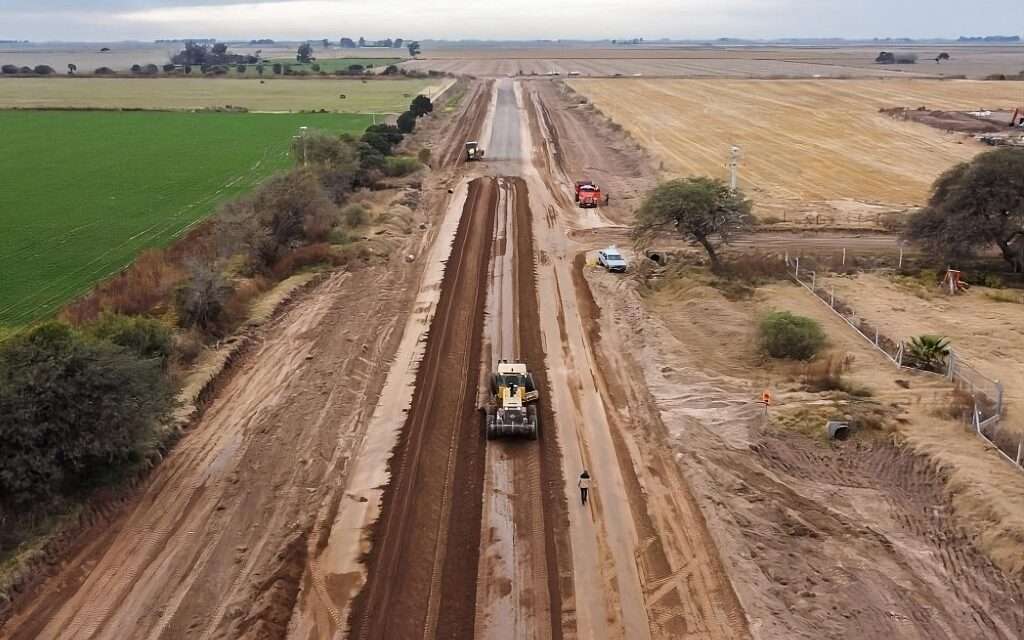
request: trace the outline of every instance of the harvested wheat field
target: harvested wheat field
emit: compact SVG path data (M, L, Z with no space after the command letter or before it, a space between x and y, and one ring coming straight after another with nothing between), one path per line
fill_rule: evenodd
M718 80L583 80L571 81L571 86L665 162L665 168L674 173L726 176L730 144L741 146L740 184L756 202L761 215L791 215L816 209L834 213L871 213L880 205L887 210L922 204L935 177L955 163L968 159L987 147L957 134L948 134L920 125L894 120L878 112L883 107L919 107L950 110L1007 107L1024 102L1024 93L1019 83L909 80L794 81Z

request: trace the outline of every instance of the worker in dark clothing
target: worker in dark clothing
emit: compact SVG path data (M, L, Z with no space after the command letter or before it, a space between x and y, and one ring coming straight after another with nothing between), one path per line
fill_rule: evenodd
M590 488L590 474L584 469L579 478L578 485L581 497L581 502L584 506L587 504L589 488Z

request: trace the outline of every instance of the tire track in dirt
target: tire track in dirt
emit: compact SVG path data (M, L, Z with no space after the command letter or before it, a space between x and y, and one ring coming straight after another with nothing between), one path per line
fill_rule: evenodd
M493 179L478 179L472 183L443 281L437 313L432 321L424 357L417 374L412 404L389 467L392 480L384 494L382 513L371 533L372 546L367 559L368 580L354 603L350 619L351 638L471 637L473 632L483 481L482 455L483 437L475 408L484 318L484 299L497 190Z

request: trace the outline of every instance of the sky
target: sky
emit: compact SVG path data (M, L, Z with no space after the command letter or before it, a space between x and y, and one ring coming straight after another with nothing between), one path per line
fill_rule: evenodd
M210 37L226 40L264 37L295 40L348 37L427 39L555 39L656 38L701 39L724 37L761 38L800 37L905 37L924 38L998 34L1015 35L1024 32L1024 2L1018 0L706 0L447 0L0 0L0 39L90 41L192 37Z

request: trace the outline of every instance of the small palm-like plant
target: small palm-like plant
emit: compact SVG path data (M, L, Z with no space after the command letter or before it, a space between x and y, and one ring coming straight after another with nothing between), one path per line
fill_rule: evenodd
M949 340L945 337L933 335L922 335L910 339L906 346L905 355L908 362L913 367L929 371L940 372L945 368L948 357L950 353Z

